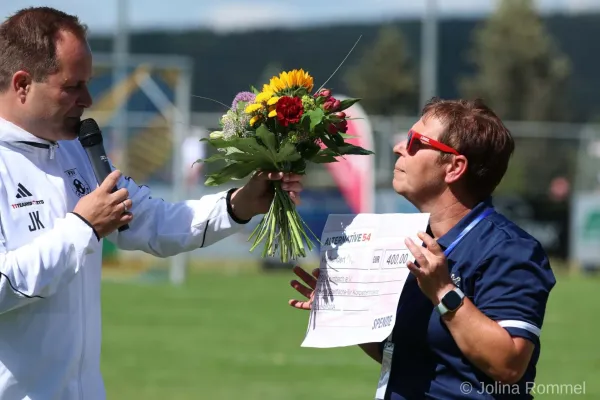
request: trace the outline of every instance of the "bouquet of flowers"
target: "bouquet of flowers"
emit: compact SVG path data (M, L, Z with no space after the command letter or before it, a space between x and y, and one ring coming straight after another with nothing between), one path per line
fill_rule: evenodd
M234 179L241 179L259 171L270 171L300 174L305 174L307 163L328 163L338 161L337 157L348 155L369 155L373 152L346 142L348 116L344 111L360 99L337 100L328 89L321 88L313 94L313 79L306 71L294 69L271 78L269 83L264 85L260 92L254 88L236 95L230 108L220 121L221 130L212 133L205 140L219 151L202 162L225 161L225 166L216 173L208 175L205 184L211 186L220 185ZM278 248L282 263L306 256L304 241L310 252L313 246L305 228L311 231L302 220L288 194L282 190L279 181L274 181L274 198L270 208L249 237L254 243L251 252L264 240L263 257L275 255Z

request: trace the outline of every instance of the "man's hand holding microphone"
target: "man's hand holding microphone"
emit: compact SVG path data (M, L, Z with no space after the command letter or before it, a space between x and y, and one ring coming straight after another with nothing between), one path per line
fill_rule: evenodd
M78 138L87 155L99 186L93 191L80 200L73 212L88 222L95 231L99 239L108 235L116 229L120 231L126 230L133 217L129 211L132 206L132 201L128 198L129 194L126 188L117 189L117 184L122 175L120 171L112 170L103 145L103 138L100 128L94 119L89 118L80 122Z
M129 194L127 189L123 188L113 191L122 175L120 171L116 170L110 173L97 189L82 198L77 204L73 211L88 222L95 231L99 238L103 238L122 226L129 224L132 220L133 216L129 211L132 206L132 200L128 198Z

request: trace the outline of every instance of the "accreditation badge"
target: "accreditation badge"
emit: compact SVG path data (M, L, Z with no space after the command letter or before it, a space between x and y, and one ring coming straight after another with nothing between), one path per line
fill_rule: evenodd
M394 345L391 341L387 341L384 346L382 358L382 363L380 376L375 397L375 400L384 400L389 379L391 371L392 355L393 355Z

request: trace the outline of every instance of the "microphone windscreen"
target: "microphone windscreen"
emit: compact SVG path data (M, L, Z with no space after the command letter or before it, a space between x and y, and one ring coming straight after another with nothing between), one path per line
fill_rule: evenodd
M84 147L91 146L102 142L102 136L101 131L96 121L91 118L81 120L79 128L79 140Z

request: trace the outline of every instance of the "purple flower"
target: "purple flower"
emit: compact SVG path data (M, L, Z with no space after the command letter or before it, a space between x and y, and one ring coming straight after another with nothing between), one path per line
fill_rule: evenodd
M237 94L234 99L232 105L232 109L237 110L236 106L239 101L247 103L254 101L255 97L256 97L254 93L246 91Z

